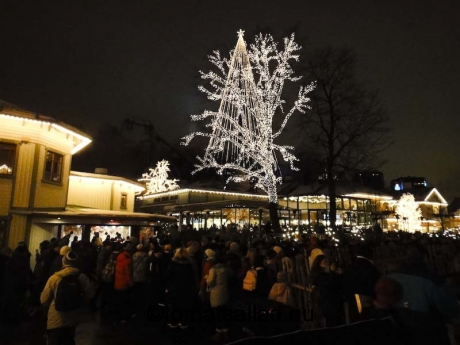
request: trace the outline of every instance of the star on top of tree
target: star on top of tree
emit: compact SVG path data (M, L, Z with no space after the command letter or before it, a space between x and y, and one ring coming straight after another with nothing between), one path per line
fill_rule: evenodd
M238 37L241 37L241 39L244 35L245 31L240 29L237 33L238 33Z

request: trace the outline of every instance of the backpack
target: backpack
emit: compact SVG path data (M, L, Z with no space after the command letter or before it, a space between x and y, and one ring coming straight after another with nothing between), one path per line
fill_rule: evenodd
M257 271L254 269L249 269L247 272L245 277L243 281L243 289L247 291L253 291L256 289L257 281Z
M65 312L68 311L73 311L79 309L81 302L83 291L79 279L79 273L73 274L63 277L59 283L56 294L55 299L55 310Z
M114 283L115 279L116 261L116 255L114 260L112 257L111 257L105 266L102 272L101 277L101 281L105 283Z

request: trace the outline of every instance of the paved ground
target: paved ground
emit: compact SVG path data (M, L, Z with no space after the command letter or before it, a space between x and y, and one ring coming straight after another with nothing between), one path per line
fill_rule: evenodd
M186 331L170 331L162 321L150 322L147 317L141 315L131 319L126 323L116 326L106 325L100 321L99 313L86 312L85 317L86 321L77 327L76 338L77 345L103 344L113 345L120 344L153 344L166 345L179 343L198 344L202 345L211 344L210 338L214 331L212 325L205 322L198 324L191 325L190 329ZM32 320L18 324L10 325L0 325L0 344L23 345L41 345L46 344L44 338L45 326L43 317L37 317ZM240 329L233 329L230 333L229 341L240 339L246 336ZM219 342L222 344L226 342Z

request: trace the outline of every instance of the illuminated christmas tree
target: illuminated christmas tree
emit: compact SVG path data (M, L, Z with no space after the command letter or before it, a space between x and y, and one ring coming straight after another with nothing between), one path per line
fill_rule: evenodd
M284 111L285 102L281 97L285 81L297 82L300 78L295 76L291 64L299 59L298 51L302 48L294 41L294 35L284 39L284 49L279 49L272 36L259 34L248 51L243 36L244 32L240 30L238 34L238 41L234 51L230 53L231 59L223 58L217 50L209 58L210 62L218 68L219 74L212 71L205 73L200 71L202 78L210 82L211 88L207 89L202 86L198 87L210 100L221 101L218 111L206 111L201 115L192 115L192 121L211 119L206 126L211 128L211 133L195 132L185 137L182 145L188 145L195 136L210 138L203 157L197 157L199 162L194 173L207 168L213 168L221 175L226 171L234 172L226 181L242 182L251 180L256 181L254 186L268 193L270 204L278 204L277 185L282 180L278 162L279 155L295 171L294 162L298 160L291 152L294 148L290 146L275 144L274 140L281 134L289 119L296 110L302 113L306 110L309 99L306 95L315 88L313 84L300 88L297 99L288 112ZM272 126L276 111L282 118L280 127L275 130Z
M421 220L422 214L421 210L418 204L415 200L413 195L409 193L402 195L398 201L395 207L395 213L399 216L400 222L402 219L403 225L403 229L410 232L413 232L420 229Z
M168 179L169 165L169 161L163 160L158 162L156 168L150 168L148 173L144 173L139 181L146 181L146 189L147 187L146 195L169 191L174 190L180 188L176 183L180 180L172 179L173 180Z

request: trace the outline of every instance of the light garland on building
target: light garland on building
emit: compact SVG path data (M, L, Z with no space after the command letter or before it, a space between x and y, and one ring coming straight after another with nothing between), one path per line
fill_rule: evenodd
M266 192L271 203L278 203L277 184L282 183L276 154L280 153L284 161L289 162L292 170L299 170L293 166L298 159L291 153L294 147L274 144L274 139L281 134L287 122L296 110L302 113L306 110L309 99L306 95L315 88L313 83L305 87L300 87L298 97L293 106L284 116L284 120L277 131L273 131L273 120L276 110L280 109L283 113L283 106L286 102L280 97L286 81L298 81L301 77L295 77L290 61L298 61L300 47L294 40L294 35L284 39L284 50L279 50L272 36L258 34L248 53L243 37L244 32L240 30L238 34L239 38L231 60L221 57L217 50L208 58L218 69L221 74L200 72L203 79L209 80L212 90L199 86L200 91L204 92L210 100L220 101L219 111L206 111L201 115L192 115L192 121L211 119L207 127L212 127L212 133L195 132L183 138L183 145L188 145L193 138L198 136L210 138L203 158L197 157L199 161L193 173L209 168L214 168L221 176L226 170L239 173L229 177L227 181L241 182L255 180L255 187L260 188ZM254 79L253 70L258 77L257 84Z
M170 191L174 190L179 189L179 185L176 183L180 180L174 179L168 179L169 165L169 161L163 160L158 162L156 168L150 168L148 173L144 173L139 181L146 181L146 186L147 190L146 195Z
M402 219L404 229L410 232L413 232L420 229L421 220L422 212L420 208L413 195L409 193L403 194L396 204L395 212L400 218L400 222Z
M52 123L47 121L40 120L5 114L0 114L0 118L4 118L8 120L14 120L22 122L23 126L28 123L32 123L40 125L40 129L41 128L48 125L48 129L53 128L59 132L65 133L67 136L71 136L73 139L73 147L71 150L72 155L78 152L91 143L93 141L90 138L75 132L56 123Z
M5 164L4 164L0 166L0 174L11 174L12 172L12 168L9 167Z
M255 198L266 199L269 197L265 195L252 194L235 192L229 192L213 190L205 189L195 189L183 188L185 189L180 189L168 192L159 193L154 195L148 195L139 197L140 200L147 199L158 198L162 197L178 195L178 194L193 193L208 194L228 196L242 197Z

